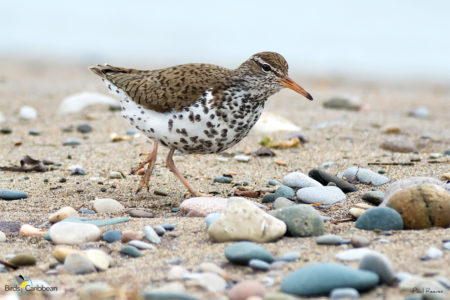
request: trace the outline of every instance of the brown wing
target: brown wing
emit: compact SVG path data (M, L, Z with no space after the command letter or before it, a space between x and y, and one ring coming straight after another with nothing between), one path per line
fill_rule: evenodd
M149 109L159 112L166 112L172 109L179 111L197 101L202 94L208 89L219 90L223 90L227 86L232 71L218 66L207 64L186 64L157 70L140 70L123 68L106 65L100 65L90 68L93 72L101 77L106 79L128 94L133 101Z

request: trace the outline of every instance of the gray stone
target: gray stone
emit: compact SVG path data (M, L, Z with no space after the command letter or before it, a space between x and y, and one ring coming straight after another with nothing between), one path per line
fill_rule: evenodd
M374 172L368 169L358 167L354 166L356 167L351 167L345 170L343 174L343 176L349 180L357 179L359 182L364 183L370 183L374 186L379 186L384 184L390 181L390 179L384 176Z
M395 278L395 274L392 265L390 261L386 256L379 253L371 253L363 256L359 264L359 270L366 270L371 271L378 274L381 283L384 283L388 285L392 285Z
M264 203L271 203L275 201L276 200L276 196L275 193L269 193L265 195L264 196L261 202Z
M362 103L361 105L361 100L356 98L344 97L339 96L337 97L333 97L323 102L323 106L326 108L335 109L345 110L356 111L360 110Z
M314 169L310 171L309 171L308 175L319 182L324 185L329 185L327 184L333 183L338 187L345 193L349 193L354 192L358 190L355 186L348 182L334 175L328 173L323 170L319 169Z
M214 178L214 182L219 183L227 183L225 184L231 183L233 179L232 177L224 176L217 176Z
M229 245L225 250L225 257L232 263L244 265L248 265L249 261L253 259L258 259L266 262L271 263L275 260L272 254L264 248L254 243L250 242L240 242Z
M63 142L63 146L76 146L81 144L81 141L78 139L68 139Z
M28 198L28 194L26 192L14 190L0 190L0 199L7 200L16 200L21 199Z
M164 235L166 231L162 226L158 225L153 227L154 231L159 235L157 236L162 236Z
M317 237L316 239L316 243L318 244L327 245L338 245L342 244L343 240L342 237L339 236L334 234L325 234L327 235L322 235Z
M128 244L136 248L141 250L156 249L156 247L149 243L144 242L139 240L131 240Z
M371 242L370 241L367 237L360 235L353 235L350 242L354 248L366 247L369 246Z
M354 226L359 229L372 230L403 230L403 220L400 214L395 210L391 208L387 207L376 207L368 210L361 215L357 220Z
M382 143L380 147L385 150L388 150L393 152L408 153L416 151L416 148L414 144L410 141L404 138L399 138L395 137L397 138L391 138Z
M147 210L134 208L127 211L128 213L131 217L140 218L153 218L154 216L153 212Z
M368 191L370 192L366 192L362 195L362 199L371 203L378 206L378 205L382 203L384 198L384 193L381 191Z
M265 261L258 259L251 259L248 264L250 267L256 270L259 270L266 271L269 269L270 265L270 264Z
M359 297L359 293L356 289L352 288L336 288L332 290L329 297L332 299L330 300L345 299L358 299Z
M301 256L300 252L296 251L290 251L292 252L288 252L282 255L281 257L277 258L277 261L294 262L300 259L301 257Z
M297 197L303 202L312 204L315 203L321 203L324 205L331 205L346 199L346 195L342 191L342 190L337 187L333 186L323 186L319 187L308 187L297 190Z
M145 238L152 243L156 244L160 244L161 242L161 240L157 233L155 231L151 226L146 225L145 227L144 225L144 230Z
M128 245L124 247L120 250L120 253L130 257L138 257L142 256L142 254L136 247L129 245Z
M292 206L296 204L296 203L284 197L277 197L274 203L274 208L276 209L286 207Z
M287 174L283 179L283 184L289 187L294 188L303 188L308 187L323 186L319 182L304 174L300 172L294 172Z
M76 275L77 274L86 274L91 273L96 271L94 264L85 256L83 254L75 253L71 253L65 258L64 263L64 268L68 273Z
M82 124L77 126L76 128L78 132L85 134L91 132L93 129L91 125L86 123L87 124Z
M288 233L293 236L300 236L304 237L309 236L317 236L322 234L324 229L324 225L322 219L320 215L315 209L308 205L302 204L292 206L278 209L270 211L269 214L270 214L286 223Z

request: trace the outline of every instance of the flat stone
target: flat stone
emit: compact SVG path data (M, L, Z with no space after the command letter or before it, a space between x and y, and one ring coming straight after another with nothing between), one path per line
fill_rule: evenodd
M67 256L64 262L64 269L69 273L75 275L92 273L96 271L94 264L85 256L81 254L76 253L72 253Z
M214 178L214 182L219 183L227 183L225 184L231 183L233 179L232 177L224 176L217 176Z
M336 176L326 172L324 170L318 169L312 169L308 174L309 176L319 182L323 185L327 185L331 182L335 183L337 187L341 189L344 193L349 193L354 192L359 190L352 184Z
M323 105L325 108L343 110L356 111L360 110L362 105L361 100L356 98L344 97L339 96L337 97L333 97L324 101Z
M140 218L153 218L154 216L153 212L146 210L142 209L138 209L134 208L127 211L128 213L131 217Z
M370 192L366 192L362 195L362 199L371 203L378 206L379 205L383 202L384 197L384 193L381 191L368 191Z
M292 262L294 262L300 259L301 257L301 256L300 252L296 251L290 251L292 252L288 252L282 255L281 257L277 258L277 261Z
M110 265L112 261L112 257L103 251L99 249L90 249L83 251L85 252L87 257L93 264L97 269L103 271L109 268Z
M319 213L315 209L308 205L301 204L292 206L278 209L270 211L269 214L281 220L286 224L288 233L293 236L299 236L303 237L312 236L317 236L323 234L324 226L323 221Z
M316 243L320 245L338 245L342 244L343 240L342 237L339 236L334 234L326 234L324 235L318 236L316 239Z
M146 225L145 227L144 225L144 235L147 240L154 244L160 244L161 242L161 240L159 236L151 226Z
M376 252L367 248L353 248L355 249L350 249L341 251L335 254L335 257L340 260L345 261L359 261L366 255L375 253Z
M50 222L55 223L67 218L76 217L78 217L78 214L76 210L71 207L67 206L60 209L56 212L49 216L49 218L48 218Z
M229 245L225 250L225 257L232 263L244 265L248 265L249 261L253 259L258 259L266 262L271 263L275 260L272 254L264 248L254 243L250 242L240 242Z
M270 265L270 264L262 260L258 259L251 259L247 265L256 270L268 271L267 270L269 269Z
M71 173L71 175L79 175L83 176L87 174L86 173L82 168L75 168Z
M367 237L360 235L353 235L350 242L353 247L355 248L366 247L370 245L370 241Z
M336 288L331 291L330 296L329 296L331 300L344 299L358 299L359 297L359 293L356 289L352 288Z
M80 244L93 241L97 241L100 237L101 233L99 228L97 226L90 224L77 223L67 222L58 222L51 226L49 230L49 234L52 241L56 244Z
M63 142L63 146L76 146L81 144L81 141L78 139L72 138L74 139L68 139Z
M277 197L274 203L274 207L275 209L292 206L296 204L295 202L284 197Z
M377 274L380 278L380 282L388 285L392 285L395 278L395 274L391 263L387 256L379 253L370 253L363 256L359 264L359 270L366 270L371 271Z
M414 144L410 141L404 138L399 138L395 137L397 138L391 138L382 143L380 147L385 150L388 150L393 152L408 153L416 151L416 148Z
M349 287L357 289L359 291L365 291L373 288L378 284L379 280L378 275L370 271L356 270L341 264L333 263L315 263L317 264L308 265L288 274L283 280L281 284L281 291L303 297L327 295L335 288Z
M389 199L386 206L394 209L402 216L405 228L412 229L422 229L436 226L446 228L450 226L450 194L440 186L432 184L420 184L404 189L396 191Z
M142 256L142 254L136 247L129 245L128 245L124 247L120 250L120 253L130 257L138 257Z
M94 129L93 128L90 124L85 123L87 124L82 124L77 126L76 128L78 132L85 134L90 132Z
M137 248L138 249L143 250L156 249L156 247L149 243L143 242L145 241L135 240L131 240L128 244Z
M376 207L368 210L361 215L357 220L354 226L359 229L372 230L402 230L404 225L403 224L403 220L401 216L398 212L391 208L387 207Z
M0 190L0 199L7 200L15 200L28 198L28 194L26 192L14 190Z
M93 201L93 205L94 209L97 213L115 213L120 212L124 210L124 206L121 204L116 200L108 198L100 198Z
M243 300L250 299L253 297L259 297L261 300L263 297L265 292L265 288L264 285L257 281L251 280L245 280L238 283L231 288L228 293L229 300Z
M11 265L18 266L28 266L35 265L37 261L36 257L32 256L34 255L26 254L18 254L16 255L8 261Z
M374 186L379 186L384 184L390 181L390 179L384 176L374 172L368 169L358 167L354 166L356 167L351 167L349 168L344 171L343 176L349 180L351 179L355 179L356 178L359 182L364 183L369 183L373 185Z
M218 213L223 211L227 204L229 199L220 197L194 197L185 200L181 203L180 207L180 211L188 216L193 217L204 217L211 213Z
M287 174L283 179L283 184L289 187L294 188L302 188L309 187L322 186L322 184L310 177L300 172L294 172Z
M342 191L342 190L337 187L331 186L323 186L319 187L308 187L297 190L297 198L306 203L314 204L315 203L321 203L324 205L332 205L338 202L342 201L346 199L346 195Z
M208 234L211 239L216 242L235 241L243 240L259 242L269 242L274 241L283 236L286 231L286 227L285 223L268 214L258 207L252 202L243 198L231 198L222 214L208 229Z

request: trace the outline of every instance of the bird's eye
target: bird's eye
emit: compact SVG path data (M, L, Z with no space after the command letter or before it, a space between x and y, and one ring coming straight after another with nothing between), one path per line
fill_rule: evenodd
M264 64L263 63L262 68L265 72L267 72L271 71L271 69L270 65L266 64Z

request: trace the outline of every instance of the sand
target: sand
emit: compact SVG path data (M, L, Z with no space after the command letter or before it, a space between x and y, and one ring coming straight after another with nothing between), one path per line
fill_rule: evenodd
M98 197L116 199L127 208L142 208L154 211L155 219L133 219L129 222L107 227L122 230L127 229L142 230L144 225L172 223L176 226L171 236L164 236L158 248L137 259L122 258L118 253L121 244L90 243L81 247L101 245L115 260L114 266L103 272L81 276L61 275L46 275L48 264L54 261L52 257L53 244L36 237L24 237L12 233L0 248L0 259L4 259L6 254L30 253L38 258L38 265L0 274L0 284L13 282L15 275L22 274L35 279L42 279L65 290L63 299L77 299L80 288L87 282L102 281L130 291L140 291L149 285L158 286L164 284L170 265L166 264L166 259L181 258L183 267L195 271L199 263L209 260L223 267L233 280L254 279L263 281L267 274L227 263L223 253L228 243L213 244L208 238L203 218L189 218L171 212L171 207L177 207L186 196L184 186L164 167L164 158L168 150L161 147L155 174L151 179L151 191L134 194L140 176L128 175L130 170L140 159L139 153L151 151L151 143L143 136L116 143L111 142L110 134L125 135L125 130L132 127L118 113L109 111L107 105L96 105L79 113L62 116L55 113L62 99L72 94L87 91L107 93L101 81L87 70L87 65L66 65L57 63L10 60L3 58L0 79L0 110L7 119L0 127L11 127L14 133L0 136L0 166L17 164L24 155L62 163L61 167L45 173L26 173L0 172L0 189L25 190L29 195L28 199L13 201L0 201L1 221L26 223L38 226L44 223L50 214L64 206L91 208L90 201ZM327 161L335 161L328 171L336 174L352 166L368 167L376 172L380 167L367 164L377 162L409 162L412 157L421 157L413 166L387 166L385 175L394 180L414 176L429 176L439 179L441 175L449 171L449 157L438 158L439 163L429 163L431 152L443 152L450 147L450 87L435 84L418 82L371 82L358 79L328 78L308 79L306 75L293 76L316 99L311 102L289 91L283 91L269 100L266 110L289 119L300 127L308 142L298 149L276 150L276 157L253 157L248 164L234 161L222 162L216 160L217 155L176 155L175 162L192 184L203 192L226 196L232 194L232 185L212 183L214 176L235 171L234 181L247 180L255 190L268 189L267 180L272 179L281 180L289 171L307 172ZM395 270L423 276L442 276L450 278L450 256L447 250L442 260L420 261L429 246L441 247L443 239L450 239L450 229L434 228L423 230L405 230L388 235L354 229L354 222L326 223L326 231L348 238L357 233L372 239L370 248L385 254L392 260ZM334 253L352 246L317 246L314 238L284 238L278 242L265 244L266 248L277 255L290 251L301 251L302 259L285 267L275 276L271 275L275 282L267 291L277 291L285 274L304 265L316 262L335 262ZM381 128L387 125L398 125L402 132L398 135L414 142L420 154L392 153L378 146L392 135L383 134ZM348 195L348 200L319 211L335 220L349 217L348 210L355 203L362 202L361 195L374 187L358 184L359 191ZM322 101L337 95L349 95L362 99L363 109L358 112L322 108ZM362 294L361 299L395 299L410 294L395 287L380 286L370 292ZM250 152L258 149L260 140L265 134L254 133L226 152L231 153L238 151ZM38 111L38 119L31 121L17 120L18 111L22 105L31 105ZM90 123L95 130L86 135L76 132L63 132L62 127ZM430 119L423 120L408 116L408 111L423 105L430 111ZM88 175L72 176L67 168L72 165L81 165ZM64 140L78 137L83 143L76 147L61 146ZM187 285L187 290L204 298L212 298L204 290ZM107 178L110 171L122 171L127 178L115 181ZM292 132L268 134L274 139L286 141ZM336 122L331 127L315 128L321 122ZM169 196L156 196L153 189L164 191ZM29 136L28 130L41 131L40 136ZM98 184L92 177L100 177L103 184ZM287 166L280 166L274 161L283 161ZM385 191L387 184L375 189ZM58 181L63 177L68 179L64 184ZM357 262L348 264L357 268ZM115 216L128 216L125 212ZM385 238L389 243L378 242Z

